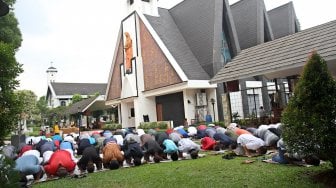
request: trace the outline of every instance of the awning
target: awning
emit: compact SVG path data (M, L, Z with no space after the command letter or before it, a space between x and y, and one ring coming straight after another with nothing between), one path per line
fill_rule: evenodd
M112 107L105 105L105 101L104 97L100 95L100 96L95 97L91 97L78 102L73 104L67 109L66 113L69 114L75 114L79 112L83 112L90 111L90 112L100 110L104 110Z
M298 75L300 74L304 65L312 51L316 51L323 59L327 61L328 66L331 73L335 78L336 74L336 21L332 21L327 23L304 30L297 33L274 40L243 50L230 62L223 67L210 81L210 83L218 83L249 78L255 76L260 76L262 75L269 79L280 78L286 78L287 76Z

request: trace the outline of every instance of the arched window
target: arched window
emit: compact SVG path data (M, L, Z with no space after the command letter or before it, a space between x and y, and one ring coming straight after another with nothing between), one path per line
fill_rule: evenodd
M61 106L66 106L66 102L65 101L61 101Z

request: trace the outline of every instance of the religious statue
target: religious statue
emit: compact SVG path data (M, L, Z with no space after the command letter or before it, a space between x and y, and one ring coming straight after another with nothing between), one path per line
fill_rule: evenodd
M125 62L126 73L131 73L132 71L132 65L131 61L133 57L133 55L132 40L130 34L127 32L123 33L125 34L125 42L124 46L126 57L126 64Z

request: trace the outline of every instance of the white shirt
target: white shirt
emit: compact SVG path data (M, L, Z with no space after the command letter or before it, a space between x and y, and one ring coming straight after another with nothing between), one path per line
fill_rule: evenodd
M117 140L117 144L121 146L123 146L123 140L124 140L122 136L123 135L113 135L113 139L114 138Z
M137 129L137 134L138 132L139 137L141 137L141 135L145 134L145 133L143 129Z
M197 134L197 130L196 127L191 126L189 127L188 128L188 134L189 136L193 136Z
M225 134L226 130L226 129L222 127L218 127L217 129L216 127L216 131L217 133L221 133Z
M28 155L32 155L38 158L39 163L40 165L43 161L43 158L40 157L40 152L37 150L27 150L29 151L25 151L22 155L23 156Z
M44 164L46 164L50 161L49 160L54 152L52 151L45 151L43 154L43 160Z
M250 134L244 134L240 135L237 139L237 143L243 146L246 146L246 148L252 150L256 150L262 146L266 145L265 144L265 142L261 139L254 136Z
M184 152L188 152L193 149L198 150L200 150L200 145L197 144L188 138L182 138L178 143L178 147L179 151Z

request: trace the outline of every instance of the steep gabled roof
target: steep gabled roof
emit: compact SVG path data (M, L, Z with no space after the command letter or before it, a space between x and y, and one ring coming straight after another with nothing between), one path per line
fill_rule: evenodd
M265 42L270 41L274 39L272 29L269 20L268 16L263 0L240 0L230 6L237 32L239 42L241 49L245 49Z
M214 76L224 63L223 50L227 45L230 51L231 57L235 56L240 50L236 30L228 1L229 0L185 0L180 3L169 10L169 12L190 49L202 67L210 77Z
M262 44L244 50L229 63L220 70L217 75L211 79L210 83L228 82L226 81L238 80L260 75L265 75L268 79L285 77L287 76L296 75L300 73L310 53L315 49L327 62L332 74L336 75L336 20L308 29L304 30L294 34L287 36Z
M210 79L209 75L206 73L190 49L184 38L167 9L160 8L159 11L160 17L156 17L145 15L146 18L165 45L176 60L179 65L187 76L189 80L206 80Z
M299 31L300 31L293 4L294 3L290 2L288 3L268 11L267 13L268 13L274 36L275 39L295 33Z
M103 83L68 83L52 82L50 84L55 92L56 95L71 95L75 94L88 95L92 95L98 92L99 94L104 95L105 93L107 84Z
M222 21L222 5L218 4L216 6L216 0L207 1L201 0L186 0L169 10L169 12L177 26L180 32L184 38L186 43L204 70L212 77L214 75L213 70L214 55L215 57L218 53L219 58L221 50L214 51L214 43L219 42L220 44L222 33L221 29ZM218 22L217 19L221 19ZM215 28L220 28L216 30ZM215 33L219 32L219 34Z

